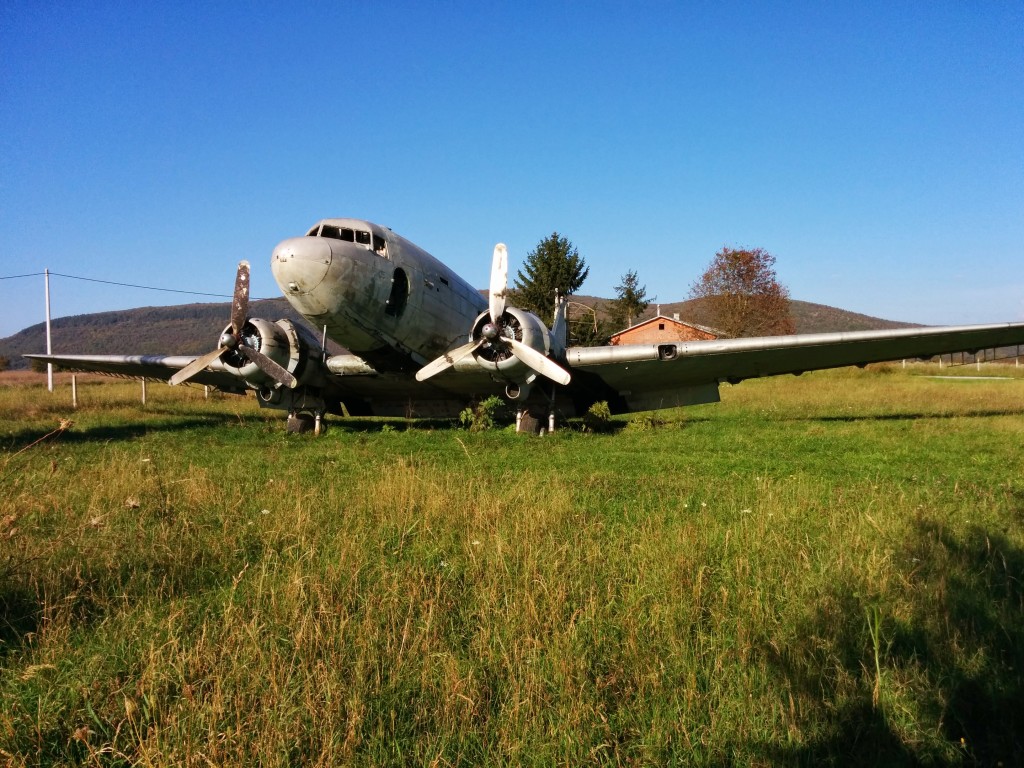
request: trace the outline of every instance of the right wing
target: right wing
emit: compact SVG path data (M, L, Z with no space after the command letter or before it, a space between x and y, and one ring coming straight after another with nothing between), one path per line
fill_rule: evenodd
M941 354L1024 345L1024 322L984 325L931 327L890 330L831 333L597 347L575 347L567 350L566 358L575 379L578 371L584 374L582 384L618 397L620 409L635 411L717 400L717 385L721 382L735 383L750 378L911 358L926 358Z

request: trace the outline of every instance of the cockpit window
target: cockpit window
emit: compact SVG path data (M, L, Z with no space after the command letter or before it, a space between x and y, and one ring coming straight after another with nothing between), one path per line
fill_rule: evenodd
M357 230L355 233L357 243L365 245L370 245L371 241L371 236L369 232L365 231L361 231Z
M315 237L317 236L351 242L355 242L355 232L351 228L347 228L326 224L318 224L307 233L306 237ZM358 241L364 244L369 244L369 239ZM359 233L369 238L369 233Z

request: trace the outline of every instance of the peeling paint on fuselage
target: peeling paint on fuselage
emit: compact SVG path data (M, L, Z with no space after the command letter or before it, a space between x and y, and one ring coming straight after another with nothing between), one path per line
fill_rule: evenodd
M406 358L417 367L465 341L477 316L488 307L485 298L450 269L421 248L385 228L363 220L347 219L324 219L321 224L367 232L387 243L382 255L370 245L317 236L286 239L274 249L271 267L278 285L293 307L318 329L326 326L328 336L357 355L373 358ZM408 280L408 290L400 311L388 314L389 298L393 297L393 282L404 278Z

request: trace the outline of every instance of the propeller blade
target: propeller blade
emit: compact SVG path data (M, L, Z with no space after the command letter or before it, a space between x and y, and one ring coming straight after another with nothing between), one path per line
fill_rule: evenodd
M186 382L194 376L208 367L212 362L220 357L227 347L222 346L196 359L175 373L167 382L171 385L177 385Z
M512 338L503 337L502 341L509 343L517 357L530 368L553 381L564 386L568 384L571 377L568 372L552 360L525 344Z
M504 312L507 286L507 248L505 244L499 243L494 248L489 290L489 309L491 322L497 325Z
M478 341L470 342L437 358L419 370L415 375L416 380L421 382L452 367L465 357L473 353L486 341L482 339Z
M231 315L231 324L234 335L238 337L248 317L248 308L250 277L250 263L246 260L241 260L238 265L234 290Z
M237 348L239 352L251 362L255 364L265 373L280 384L292 388L297 387L298 381L291 373L267 356L242 342Z

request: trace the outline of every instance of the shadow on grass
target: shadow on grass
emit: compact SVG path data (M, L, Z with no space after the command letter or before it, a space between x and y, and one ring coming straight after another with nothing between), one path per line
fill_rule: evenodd
M387 428L396 431L404 431L461 430L456 420L449 418L434 418L408 419L401 417L381 417L358 416L354 417L328 417L327 424L328 430L332 431L354 433L370 433L379 432ZM285 424L282 420L282 430Z
M25 639L37 631L41 613L39 604L34 595L24 588L8 584L9 579L5 576L0 583L0 660L4 659L12 650L21 646Z
M191 416L186 418L147 420L129 424L99 425L87 427L75 426L48 437L55 430L38 428L23 430L8 436L5 440L5 447L12 452L20 450L40 441L49 444L54 442L75 444L133 439L152 433L171 433L239 424L238 417L232 414L216 414L201 416ZM284 431L284 421L280 426Z
M853 414L786 417L780 420L787 421L842 422L871 422L933 420L947 420L961 418L970 418L1024 415L1024 408L1018 409L975 409L950 413L920 412L884 414Z
M861 595L856 584L839 585L821 599L797 635L809 641L781 653L766 648L766 656L782 670L809 717L819 718L809 742L790 748L764 744L760 749L775 763L916 765L923 764L1015 765L1024 749L1024 551L1001 533L975 526L955 535L933 521L921 521L898 559L908 564L904 576L914 603L910 617L899 621L885 614L884 596L871 600ZM875 657L870 626L873 606L882 641L880 689L875 689ZM1024 517L1024 507L1011 512Z

